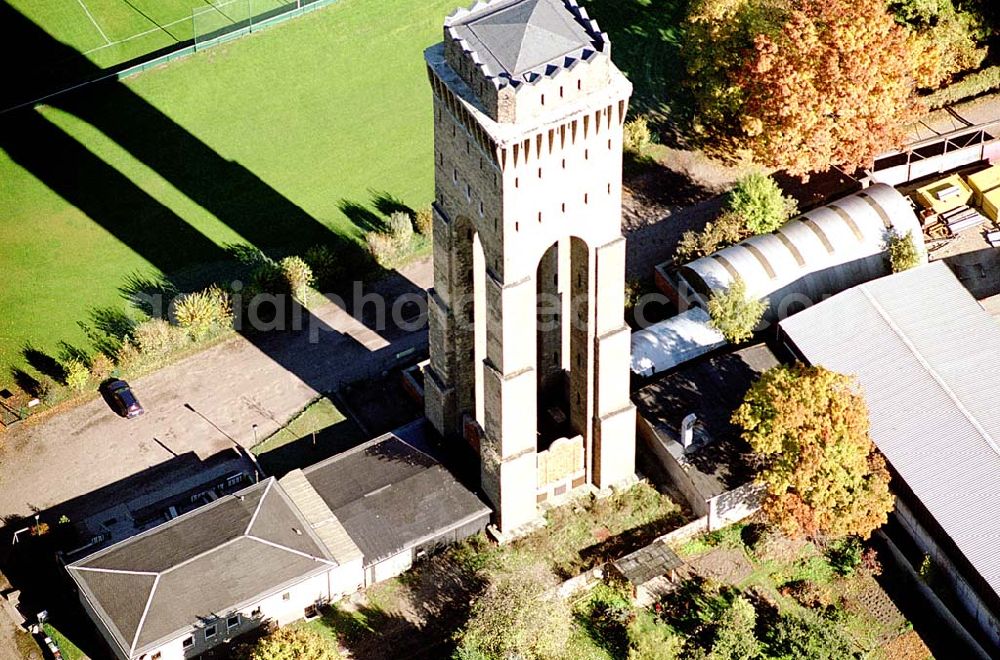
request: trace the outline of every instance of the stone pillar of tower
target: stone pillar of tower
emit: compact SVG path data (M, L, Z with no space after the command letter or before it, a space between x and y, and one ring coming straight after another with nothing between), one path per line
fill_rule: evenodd
M629 480L634 472L634 410L628 398L629 332L623 321L624 241L621 235L621 131L632 86L611 62L608 38L573 0L494 0L456 11L445 20L444 41L425 52L434 99L435 153L434 287L430 295L430 362L425 383L427 417L438 431L456 444L467 440L480 455L482 487L496 509L498 526L506 534L537 517L537 502L588 483L600 489Z

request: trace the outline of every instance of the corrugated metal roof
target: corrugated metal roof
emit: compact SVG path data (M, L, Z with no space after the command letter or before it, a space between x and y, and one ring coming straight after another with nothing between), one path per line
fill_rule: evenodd
M738 275L746 282L748 295L770 299L771 312L783 317L782 304L788 305L795 298L799 303L812 302L865 281L886 275L888 270L883 256L886 230L891 227L903 235L913 232L920 237L919 223L907 199L892 187L877 183L868 189L815 209L787 223L774 233L755 236L681 267L680 274L695 290L704 293L727 289Z
M892 467L994 591L1000 593L1000 451L1000 326L964 289L944 263L940 262L860 285L783 321L780 327L810 363L859 377L870 411L871 436Z

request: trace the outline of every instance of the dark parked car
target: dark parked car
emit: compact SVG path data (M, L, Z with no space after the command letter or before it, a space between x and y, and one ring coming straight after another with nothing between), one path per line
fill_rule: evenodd
M110 407L119 415L126 418L134 418L144 413L144 409L126 381L118 379L114 379L105 383L102 387L104 396Z

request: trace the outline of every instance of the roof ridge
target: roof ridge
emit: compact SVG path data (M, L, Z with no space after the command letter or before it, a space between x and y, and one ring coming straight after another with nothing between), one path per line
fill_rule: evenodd
M137 575L158 576L160 572L148 571L138 571L123 569L114 569L97 567L77 566L71 564L66 568L69 569L83 571L100 572L122 574Z
M129 651L130 655L134 653L141 632L152 603L160 578L160 574L157 574L155 578L142 614L136 628L134 636Z
M937 372L906 334L890 317L887 311L882 307L869 289L870 284L866 283L858 287L861 292L889 327L899 338L926 371L953 402L959 411L971 424L996 454L1000 457L1000 446L972 413L968 410L959 397Z
M267 496L276 480L272 477L269 479L253 513L246 528L243 533L243 536L247 536L252 528Z
M215 546L207 550L192 556L160 572L157 576L161 576L174 571L196 560L213 553L238 541L245 538L251 538L245 534L232 538L225 542Z
M175 526L188 519L212 509L238 497L243 496L246 492L260 487L260 483L255 483L239 490L222 496L206 504L200 505L169 520L152 526L134 535L124 538L81 558L70 564L66 567L83 568L80 564L104 556L124 545L136 542L140 539L162 532L162 530ZM272 481L275 477L268 477L266 481Z
M288 552L294 554L319 562L331 565L335 567L339 565L335 562L323 557L318 557L274 542L263 538L251 535L247 535L245 538L259 542Z

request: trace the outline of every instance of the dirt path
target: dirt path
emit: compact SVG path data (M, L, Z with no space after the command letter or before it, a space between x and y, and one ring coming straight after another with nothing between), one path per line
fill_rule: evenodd
M34 422L17 426L0 436L0 516L28 514L83 495L191 451L202 459L232 447L234 442L247 446L254 444L253 424L258 425L257 436L262 438L273 432L320 393L330 391L342 384L376 374L395 363L397 353L427 346L426 329L409 332L393 327L383 330L371 330L331 302L313 306L315 342L309 332L277 333L254 342L239 336L131 383L148 413L128 422L115 416L100 398ZM424 259L403 269L400 277L391 278L375 288L390 300L402 293L422 292L432 281L431 259Z

